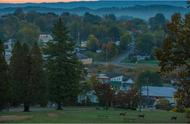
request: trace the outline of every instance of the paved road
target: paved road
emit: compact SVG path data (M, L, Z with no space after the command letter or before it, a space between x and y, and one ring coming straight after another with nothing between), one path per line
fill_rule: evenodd
M128 53L129 52L125 51L124 52L112 60L111 63L116 64L121 64L123 60L127 57L128 57Z
M124 63L121 62L127 57L128 57L128 52L126 51L124 52L118 56L114 58L110 61L107 62L103 61L96 61L92 63L95 64L100 65L98 64L103 65L108 65L109 64L122 67L126 67L128 65Z
M129 56L129 50L126 50L124 51L119 55L111 60L112 61L106 62L94 62L94 64L100 64L105 65L110 64L118 66L125 66L123 67L129 66L129 65L122 62L123 60ZM132 36L132 41L133 47L130 48L130 51L134 51L134 49L135 39L133 35Z
M112 59L111 63L114 64L118 65L119 64L124 64L122 61L129 56L129 52L130 52L134 51L135 47L134 48L135 44L135 39L133 35L131 35L132 37L132 41L130 45L129 45L127 50L124 51L119 55L115 58Z

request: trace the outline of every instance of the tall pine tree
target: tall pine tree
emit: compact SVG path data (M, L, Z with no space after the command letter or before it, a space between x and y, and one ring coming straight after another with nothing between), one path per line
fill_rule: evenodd
M40 49L36 44L32 47L31 52L26 44L21 45L18 41L13 50L10 66L10 68L12 87L13 99L13 103L18 104L24 103L24 111L30 111L30 106L34 104L43 104L41 103L45 101L46 86L43 81L44 77L43 68L43 64L42 55Z
M22 50L22 59L20 65L21 63L21 69L20 67L21 73L23 76L21 83L21 87L20 85L22 91L21 98L21 100L24 105L24 111L26 112L30 111L31 99L32 95L31 91L32 85L30 81L30 57L29 48L27 44L23 44L22 48L21 52Z
M31 103L35 104L39 104L44 105L47 103L47 84L45 82L45 76L43 68L43 60L41 50L37 44L34 44L32 47L30 54L30 82L31 86L30 88L31 96L30 101L31 99Z
M74 44L71 40L69 36L69 33L62 20L60 18L57 23L54 26L53 30L54 42L49 42L46 50L47 60L47 70L49 78L49 89L50 97L51 101L56 103L57 105L57 109L60 110L62 109L62 104L67 102L71 100L75 100L77 97L79 90L79 82L83 76L84 73L83 66L77 59L75 56L74 51Z
M24 103L24 111L29 111L29 107L30 101L28 97L30 97L30 93L27 91L30 91L30 84L29 79L30 67L29 50L28 46L26 44L22 45L18 42L17 42L14 47L11 59L10 66L11 81L12 85L12 94L14 95L13 98L13 103L17 104Z
M12 95L11 100L12 98L11 103L14 105L19 105L21 103L21 99L20 97L22 94L22 90L20 86L22 81L23 76L21 72L21 68L22 54L22 50L21 52L22 47L20 43L21 42L16 42L12 51L12 55L9 67L9 71L11 82L10 80L11 88L11 97Z
M9 102L9 90L8 75L8 67L5 60L5 54L3 42L0 39L0 110L4 109L6 106L7 108L7 106Z

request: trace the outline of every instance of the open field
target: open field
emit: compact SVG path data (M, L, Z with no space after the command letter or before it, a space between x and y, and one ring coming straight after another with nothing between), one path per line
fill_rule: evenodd
M152 66L155 67L153 66L157 67L159 63L159 61L155 60L142 60L135 63L130 62L126 57L122 62L123 63L133 66L132 65L138 66L136 65L143 65Z
M183 123L187 122L186 118L184 113L177 113L165 111L157 110L149 110L141 112L144 113L146 117L142 118L139 118L138 116L140 112L130 110L118 109L100 110L96 110L95 108L91 107L67 107L60 111L54 110L47 110L35 111L26 113L22 112L1 112L0 115L0 122L25 122L32 123L41 122L51 123L66 122L70 122L74 123L78 122L83 123L115 123L136 122L143 123L150 122L161 122L165 123L167 122L172 123L179 122ZM121 114L123 112L127 112L126 116L120 116L120 112ZM173 116L177 116L177 120L171 120L172 115Z

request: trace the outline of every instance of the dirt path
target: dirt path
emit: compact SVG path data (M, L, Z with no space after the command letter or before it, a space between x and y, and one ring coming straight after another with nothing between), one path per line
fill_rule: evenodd
M12 121L23 120L32 118L32 116L24 115L6 115L4 116L0 116L0 122L7 122Z

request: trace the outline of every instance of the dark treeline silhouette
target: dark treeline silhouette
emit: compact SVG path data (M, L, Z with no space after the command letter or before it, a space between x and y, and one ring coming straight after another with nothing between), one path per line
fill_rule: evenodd
M79 91L79 82L84 75L84 71L82 63L78 61L73 52L74 50L74 44L69 37L68 32L61 19L54 25L53 30L54 42L48 43L44 53L39 46L35 43L31 46L29 46L25 43L16 42L13 49L9 66L5 60L5 55L3 42L0 42L0 111L11 106L18 106L22 104L24 105L24 111L26 112L30 111L30 106L35 105L39 105L43 106L50 102L57 103L57 109L61 109L63 103L69 101L76 102L77 95ZM46 59L43 55L47 55Z

